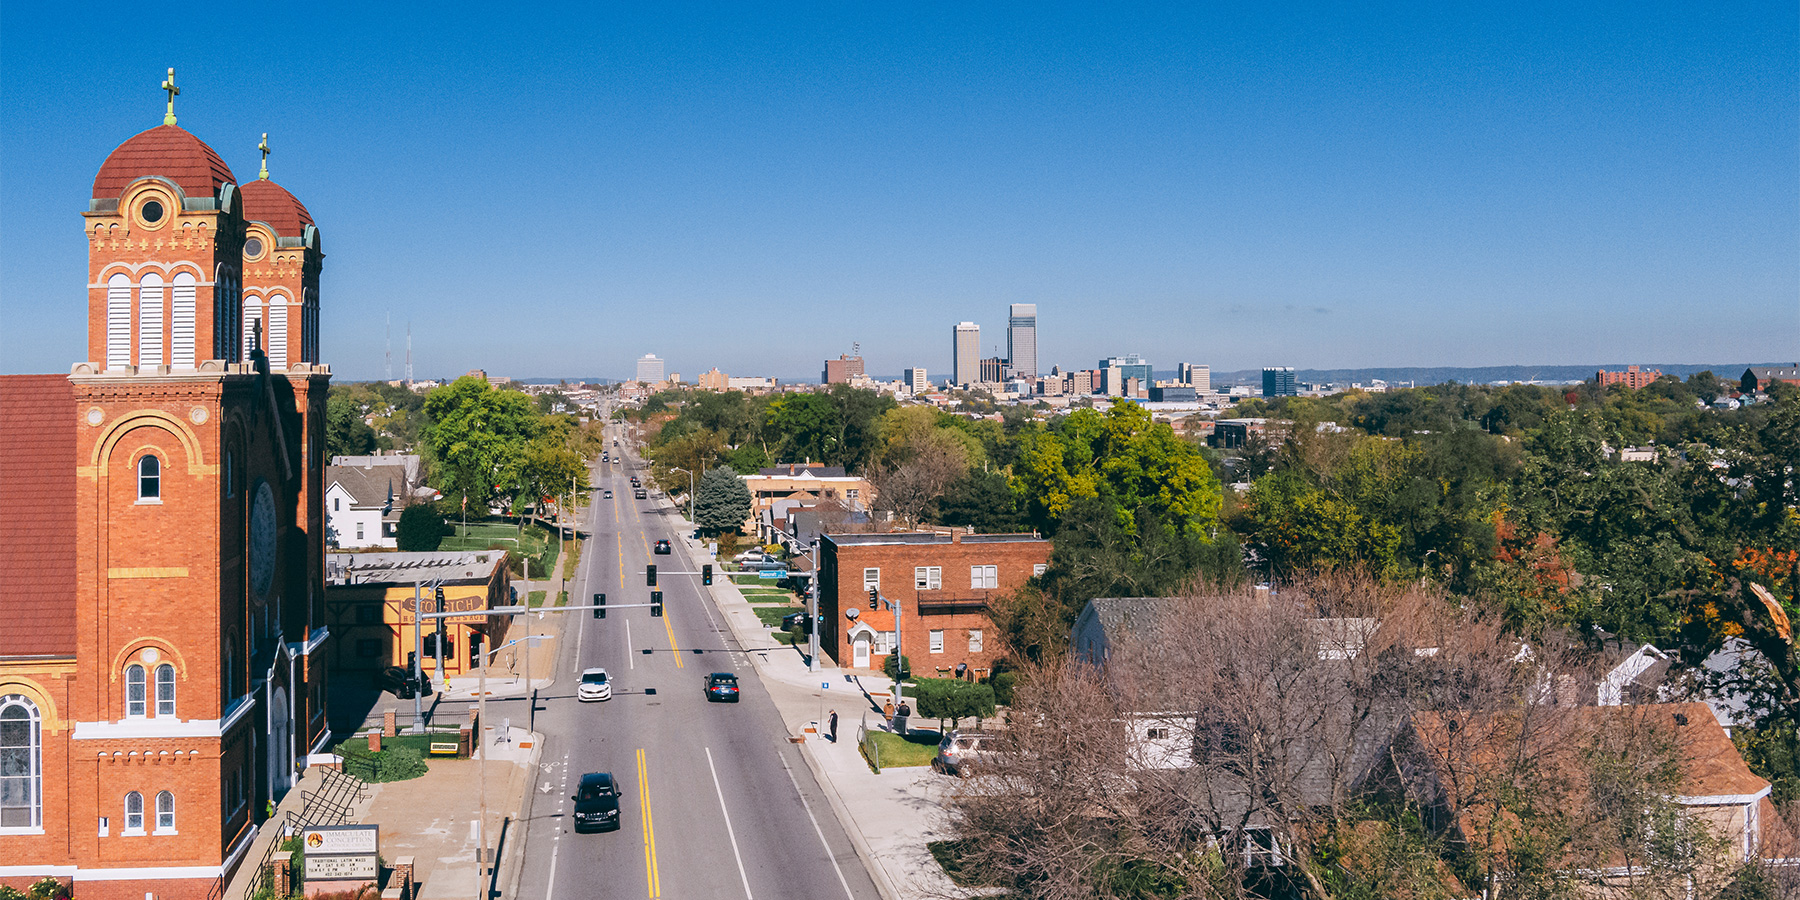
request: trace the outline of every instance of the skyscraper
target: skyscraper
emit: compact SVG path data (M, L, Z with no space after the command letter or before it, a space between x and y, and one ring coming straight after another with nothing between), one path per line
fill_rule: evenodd
M1297 387L1295 369L1289 365L1280 367L1263 367L1263 397L1286 396L1297 396Z
M953 329L953 367L952 382L959 385L978 382L980 378L980 327L973 322L960 322Z
M1211 393L1210 366L1184 363L1180 363L1178 367L1178 381L1183 384L1190 385L1199 393Z
M921 394L929 391L931 387L926 369L921 367L905 368L903 375L903 380L914 394Z
M1011 304L1007 337L1008 356L1013 376L1034 381L1038 373L1037 330L1037 310L1035 304Z
M1125 356L1103 359L1098 362L1098 367L1103 373L1113 369L1118 369L1116 379L1110 374L1103 376L1104 383L1101 389L1104 393L1117 396L1124 395L1125 379L1137 378L1141 385L1148 386L1154 382L1154 377L1152 364L1137 354L1130 354Z
M664 382L665 372L665 361L658 358L653 354L647 354L636 361L636 380L642 383L654 384Z

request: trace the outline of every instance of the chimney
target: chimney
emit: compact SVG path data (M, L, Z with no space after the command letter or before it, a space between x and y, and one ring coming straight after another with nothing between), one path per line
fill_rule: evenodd
M960 544L962 541L963 529L956 527L951 527L950 532L951 540L953 544Z

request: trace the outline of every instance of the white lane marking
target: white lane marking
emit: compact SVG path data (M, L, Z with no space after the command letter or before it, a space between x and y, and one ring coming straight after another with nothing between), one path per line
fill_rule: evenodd
M625 624L625 654L628 661L628 668L635 670L635 656L632 652L632 646L630 636L630 625L628 620Z
M546 898L553 898L556 896L554 892L554 884L556 872L557 861L560 848L560 843L553 843L553 851L552 860L550 864L548 883L546 893Z
M795 789L796 793L808 815L835 870L849 900L855 900L855 897L840 866L829 844L817 819L799 786L790 766L786 762L785 757L778 752L777 756Z
M731 823L719 780L709 747L705 749L709 766L715 785L715 789L720 802L722 815L724 819L745 890L747 900L754 900L751 891L746 872L738 845L735 839L735 833Z

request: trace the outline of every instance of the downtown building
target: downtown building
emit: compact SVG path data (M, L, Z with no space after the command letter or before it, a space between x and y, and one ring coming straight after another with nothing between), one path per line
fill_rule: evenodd
M1034 382L1038 374L1037 311L1036 304L1011 304L1009 310L1009 323L1007 335L1009 373L1012 377Z
M953 366L951 384L956 385L966 385L980 382L980 327L972 322L962 322L953 327Z
M1280 366L1278 367L1264 367L1262 371L1262 395L1266 397L1287 396L1297 396L1298 390L1294 366Z
M87 247L87 354L65 374L0 376L0 546L5 615L0 617L0 883L19 888L46 876L62 879L84 900L201 900L220 890L311 753L326 747L323 493L325 402L330 370L318 361L320 235L304 205L266 175L242 185L213 147L176 125L172 100L164 124L128 138L100 164L81 218Z

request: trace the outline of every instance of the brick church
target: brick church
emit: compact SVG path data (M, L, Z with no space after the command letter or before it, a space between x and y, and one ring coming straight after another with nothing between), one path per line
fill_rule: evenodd
M303 204L268 177L266 138L262 176L242 185L213 147L176 125L172 69L165 123L128 138L100 164L80 219L89 251L87 353L67 374L0 376L0 884L20 887L48 875L72 882L81 899L203 900L239 865L266 813L330 736L325 726L322 473L328 367L319 364L318 291L322 257L319 234Z

